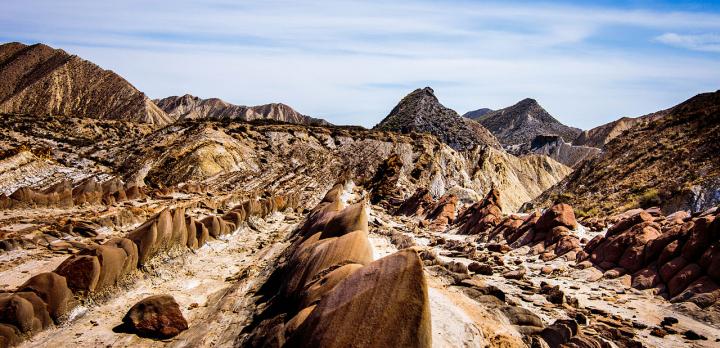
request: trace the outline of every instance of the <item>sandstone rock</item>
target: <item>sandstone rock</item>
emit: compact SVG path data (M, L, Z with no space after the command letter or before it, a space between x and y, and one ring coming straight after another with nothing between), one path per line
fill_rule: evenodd
M21 297L30 302L33 308L34 319L39 325L39 329L47 329L53 325L53 321L48 312L47 304L34 292L17 292L12 296L17 296Z
M13 347L20 344L22 341L21 333L16 326L8 324L0 323L0 347Z
M42 329L42 323L40 319L36 318L35 313L35 308L32 303L23 297L15 294L0 294L0 323L15 326L23 333L37 332Z
M493 274L493 270L491 266L487 264L483 264L476 262L471 262L468 266L468 271L479 274L484 275L491 275Z
M427 290L421 262L415 251L407 249L378 260L354 272L318 303L316 307L303 323L286 342L287 347L311 346L322 347L346 347L361 344L365 347L396 347L400 346L431 347L430 309ZM385 301L377 301L380 297Z
M123 319L123 323L129 328L135 331L138 335L155 338L168 338L176 336L181 332L188 329L188 325L180 310L179 306L172 296L168 295L154 295L144 299L132 306Z
M65 278L53 272L45 272L32 277L17 289L18 292L32 292L36 294L46 303L49 314L56 323L59 323L68 313L73 303L73 294L68 286Z
M90 255L73 256L67 259L62 263L58 267L55 271L58 275L65 277L68 287L75 292L91 292L95 290L99 282L101 273L101 266L98 257Z

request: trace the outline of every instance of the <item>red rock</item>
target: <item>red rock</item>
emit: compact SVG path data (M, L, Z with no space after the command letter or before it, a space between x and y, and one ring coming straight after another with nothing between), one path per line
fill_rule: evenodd
M720 300L720 286L710 278L706 276L703 276L691 283L683 292L671 299L671 302L685 302L687 301L692 302L702 308L708 307Z
M665 264L660 267L660 271L659 273L663 282L669 282L674 276L674 275L688 264L688 261L682 257L679 256Z
M128 327L136 331L139 335L156 338L168 338L176 336L181 332L188 329L188 325L177 303L172 296L166 295L157 295L148 297L133 305L123 319L123 323Z
M567 204L556 204L546 211L543 214L537 222L534 228L538 231L549 231L553 228L559 226L563 226L575 231L577 227L577 223L574 212L571 206Z
M711 243L713 241L712 230L710 226L714 218L711 216L707 216L695 220L695 223L690 233L690 237L683 247L682 252L682 256L689 260L697 260Z
M72 256L59 265L55 272L56 273L66 278L68 287L74 291L91 292L95 290L100 278L101 268L99 260L96 256L86 255L79 255L77 256Z
M620 233L638 224L645 222L652 222L653 220L651 215L644 211L640 211L635 214L629 216L621 220L609 228L605 236L612 236Z
M643 290L652 288L656 286L661 280L659 274L652 268L645 268L635 273L632 277L632 287Z
M674 277L667 283L668 291L671 296L674 296L682 292L689 285L694 281L698 279L702 274L702 269L698 264L692 263L684 267L683 269L676 273Z

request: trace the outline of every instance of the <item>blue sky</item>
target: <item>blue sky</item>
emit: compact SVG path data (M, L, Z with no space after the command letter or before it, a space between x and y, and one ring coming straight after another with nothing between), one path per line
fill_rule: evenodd
M189 93L205 98L216 97L238 104L253 105L283 101L303 113L339 124L358 124L369 127L379 122L406 93L429 84L443 104L461 113L483 107L502 108L529 96L536 99L554 116L567 124L587 129L624 116L637 116L669 107L701 92L720 90L720 2L632 1L489 2L483 1L194 1L63 1L5 0L0 13L0 41L42 42L88 59L107 69L114 70L152 98Z

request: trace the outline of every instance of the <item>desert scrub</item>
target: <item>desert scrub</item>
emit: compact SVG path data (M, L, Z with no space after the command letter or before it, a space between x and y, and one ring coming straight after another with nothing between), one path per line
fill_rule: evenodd
M656 188L652 188L645 191L639 198L639 202L641 207L645 208L659 205L661 202L659 192Z

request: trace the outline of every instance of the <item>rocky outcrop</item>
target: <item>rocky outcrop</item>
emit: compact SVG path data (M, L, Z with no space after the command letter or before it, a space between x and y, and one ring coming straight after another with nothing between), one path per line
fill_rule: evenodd
M454 149L459 150L467 150L479 145L485 145L493 147L499 147L497 140L485 128L470 120L460 116L454 111L443 106L439 101L430 87L426 87L414 91L402 99L397 105L374 129L393 131L402 133L417 132L426 132L431 134Z
M181 332L188 329L188 324L183 316L178 304L172 296L168 295L154 295L144 299L132 306L124 317L123 322L127 329L140 335L138 336L162 339L166 339L176 336Z
M368 237L367 213L364 200L341 210L343 185L339 184L329 191L318 205L310 211L304 224L295 231L292 244L285 252L286 261L277 268L263 287L262 294L271 301L262 305L265 309L246 330L246 334L239 338L240 346L280 346L295 347L316 346L329 347L364 346L371 347L408 346L431 347L431 334L428 293L420 259L414 250L404 250L375 261Z
M205 119L251 121L256 120L270 120L296 124L313 125L330 125L327 121L303 115L299 113L287 105L280 103L275 103L256 106L246 106L230 104L218 98L202 99L198 97L187 94L182 96L173 96L155 100L156 105L167 113L173 119L179 121L193 119L191 120Z
M88 204L103 204L110 205L129 200L141 199L147 197L139 186L125 184L118 178L113 178L99 184L93 177L86 179L74 186L69 180L62 180L46 189L38 190L28 187L22 187L18 189L9 196L0 195L0 209L12 209L36 207L51 207L70 208L77 205Z
M689 301L702 308L714 305L720 300L720 224L720 215L709 212L696 217L686 216L681 218L652 215L645 211L640 210L622 219L609 228L605 235L598 236L586 245L584 253L580 255L579 260L588 260L604 271L606 277L630 276L633 287L644 290L649 289L668 298L672 302L682 302Z
M20 43L10 43L0 46L0 112L36 115L59 115L105 119L129 120L151 124L159 128L172 122L171 118L154 104L150 99L124 79L111 71L103 69L92 63L58 49L54 49L42 44L28 46Z
M539 135L554 135L559 136L566 142L572 142L580 133L582 130L564 125L558 121L539 105L537 101L533 99L527 98L510 107L486 113L473 119L479 122L493 134L501 143L505 148L515 145L520 145L529 143Z
M504 217L498 207L499 192L493 188L488 194L484 200L471 206L459 216L456 222L457 233L475 235L478 242L485 243L485 247L492 251L507 251L527 245L531 247L529 252L534 255L540 255L541 259L546 261L562 256L569 260L575 260L578 253L582 250L578 236L573 232L578 226L572 207L566 204L556 204L542 213L535 212L524 217L514 214Z
M560 136L550 135L539 135L530 144L528 150L523 152L533 153L547 156L572 168L577 164L585 160L593 157L599 154L601 150L595 147L571 145L569 142L565 142Z
M720 143L715 140L720 131L720 91L698 95L673 108L663 117L633 127L605 145L601 154L578 166L572 174L534 200L537 206L546 206L555 202L568 202L584 215L596 216L601 215L610 216L632 208L660 207L666 214L681 210L700 212L720 203L720 158L716 155L720 150Z

